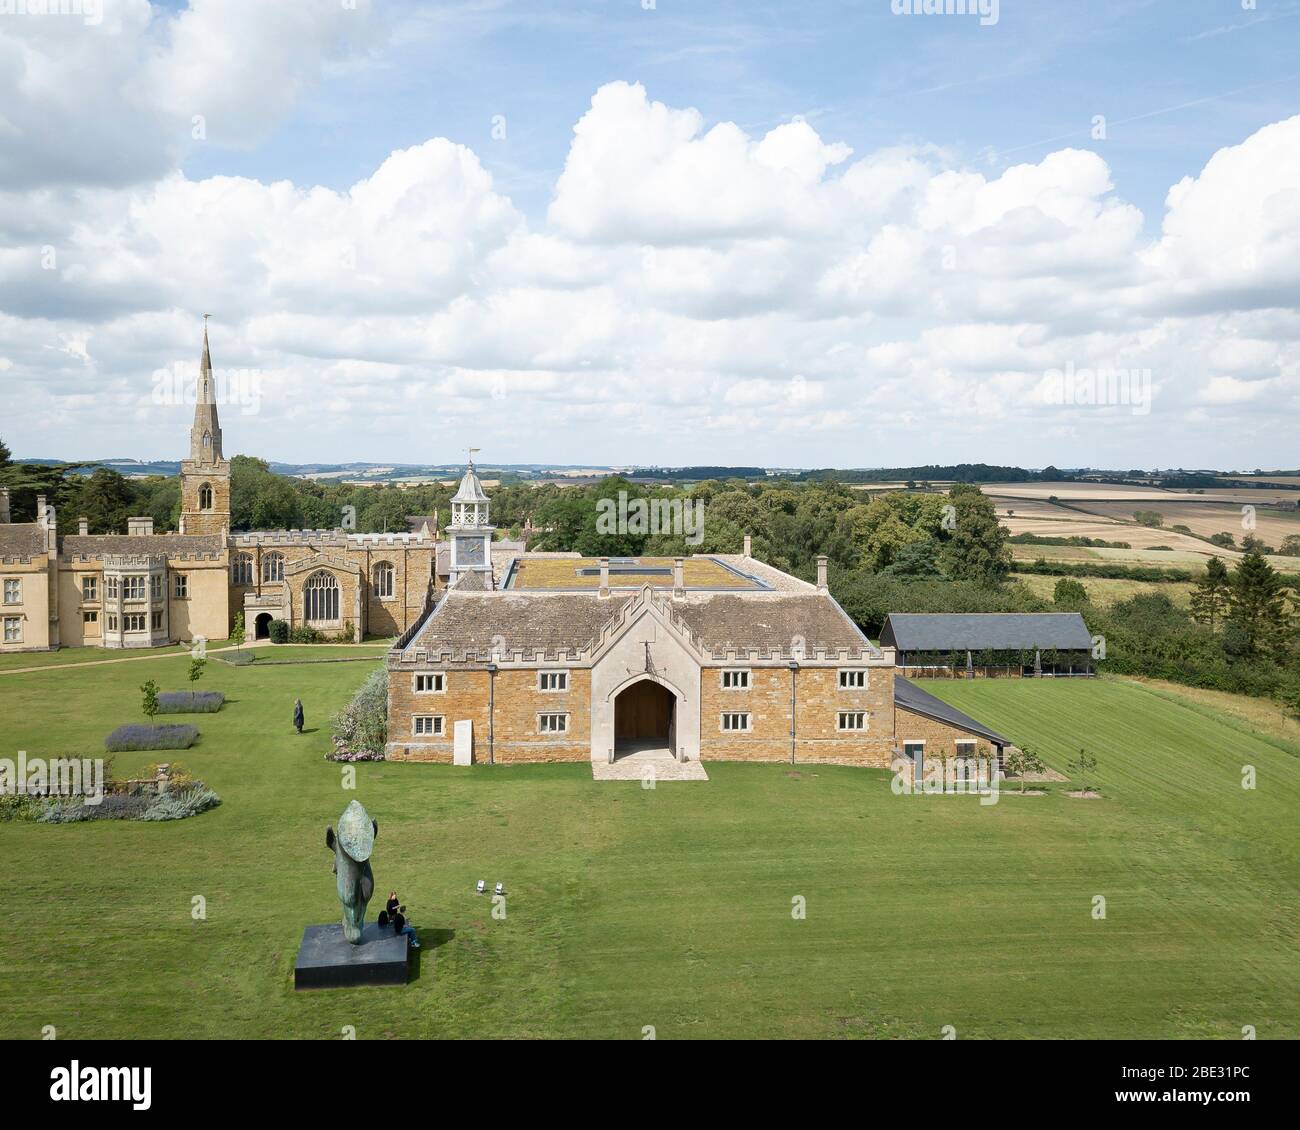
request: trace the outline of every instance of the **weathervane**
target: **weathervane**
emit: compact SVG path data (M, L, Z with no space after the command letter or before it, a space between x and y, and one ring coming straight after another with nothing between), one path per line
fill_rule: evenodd
M475 447L470 447L467 449L469 456L469 469L471 472L474 470L473 455L482 449Z

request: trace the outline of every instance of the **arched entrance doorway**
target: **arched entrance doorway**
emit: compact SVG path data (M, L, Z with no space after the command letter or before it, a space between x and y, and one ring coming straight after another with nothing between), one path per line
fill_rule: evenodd
M668 755L676 757L676 695L653 679L642 679L628 686L616 696L614 703L615 760L633 756L652 757Z
M264 612L257 615L255 622L255 639L269 639L269 625L273 616L268 612Z

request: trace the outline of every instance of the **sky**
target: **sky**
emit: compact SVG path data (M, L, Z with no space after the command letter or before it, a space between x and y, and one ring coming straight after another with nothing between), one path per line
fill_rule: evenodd
M1027 466L1296 468L1300 456L1300 0L972 0L967 4L929 1L471 0L450 3L224 0L0 0L0 435L18 457L177 459L184 454L206 312L227 451L287 462L448 463L472 444L486 463L839 466L980 462Z

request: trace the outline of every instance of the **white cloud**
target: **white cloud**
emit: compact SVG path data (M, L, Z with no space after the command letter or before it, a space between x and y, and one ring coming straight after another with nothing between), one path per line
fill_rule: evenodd
M185 414L139 407L150 372L197 359L198 314L210 311L216 365L255 369L263 378L261 413L229 421L231 447L283 458L448 458L471 431L499 459L859 464L964 459L1129 465L1151 460L1154 433L1189 463L1251 462L1292 449L1286 425L1300 406L1300 204L1300 117L1275 124L1217 155L1171 191L1160 235L1150 239L1097 154L1068 148L990 178L924 146L853 156L800 121L757 135L649 100L641 86L610 83L580 119L546 219L534 230L470 149L439 137L394 153L348 191L235 177L192 180L172 168L137 184L67 187L55 161L49 183L5 192L0 267L0 342L5 390L21 389L6 439L17 452L50 449L42 434L57 427L67 454L176 454ZM277 40L250 53L259 67L281 59L300 90L339 46L348 24L330 19L296 46L285 12L210 38L197 33L217 10L205 4L159 30L138 26L139 4L122 8L122 36L154 36L159 56L263 35ZM1054 406L1041 395L1045 372L1070 366L1149 369L1156 401L1141 420L1122 406ZM212 86L221 68L209 60L185 79L195 91ZM111 413L129 402L137 432L124 438ZM240 122L236 94L225 91L224 121ZM1250 435L1251 459L1233 458L1237 434ZM58 264L47 270L41 251L52 244Z

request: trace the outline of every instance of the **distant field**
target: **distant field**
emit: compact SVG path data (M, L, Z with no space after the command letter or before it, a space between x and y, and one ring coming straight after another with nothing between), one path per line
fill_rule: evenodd
M1220 504L1184 501L1161 501L1143 505L1135 508L1152 510L1161 514L1165 526L1146 532L1158 535L1168 534L1168 527L1178 524L1186 525L1194 532L1207 537L1220 532L1230 532L1238 542L1251 531L1243 528L1243 504L1231 503ZM1267 509L1255 504L1255 534L1271 545L1278 546L1287 535L1300 534L1300 511ZM1132 520L1134 507L1123 502L1109 501L1089 501L1079 504L1089 512L1103 516Z
M1106 608L1137 595L1157 593L1167 596L1178 606L1186 607L1194 586L1190 583L1172 583L1136 581L1125 579L1091 578L1076 578L1083 586L1091 602L1098 607ZM1062 578L1037 574L1013 574L1013 579L1023 584L1037 595L1048 600L1052 599L1056 583Z

